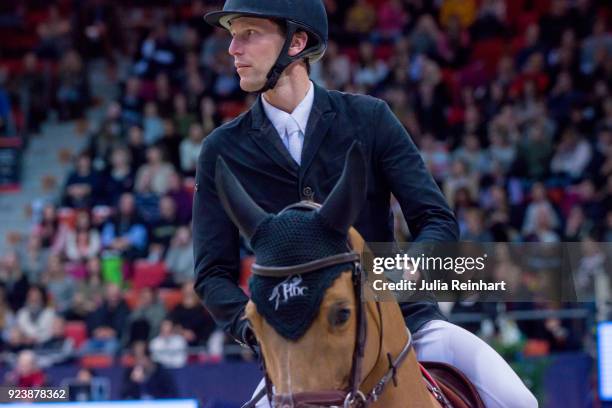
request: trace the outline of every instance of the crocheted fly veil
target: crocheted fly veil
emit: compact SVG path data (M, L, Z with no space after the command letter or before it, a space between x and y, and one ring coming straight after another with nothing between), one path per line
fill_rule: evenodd
M342 271L351 270L351 264L341 264L312 272L284 277L273 277L252 275L249 284L252 299L258 311L279 334L288 339L296 340L304 334L316 317L325 293ZM323 223L317 211L307 211L296 209L291 209L275 217L270 217L261 224L251 240L258 264L264 266L293 266L330 256L347 252L346 236L327 227Z
M266 213L252 200L221 158L217 162L215 179L220 199L226 212L250 242L255 254L257 265L264 267L291 267L348 252L347 241L348 230L357 217L365 199L365 160L356 142L348 152L342 176L322 206L304 205L292 206L276 215ZM249 284L252 300L256 306L257 310L280 335L290 340L297 340L306 332L316 317L325 293L342 272L352 271L352 263L344 263L301 274L284 273L278 276L262 276L255 274L251 277Z

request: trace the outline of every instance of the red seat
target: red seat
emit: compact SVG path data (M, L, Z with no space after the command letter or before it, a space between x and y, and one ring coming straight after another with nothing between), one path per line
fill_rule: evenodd
M63 208L58 209L58 215L59 223L66 226L71 229L75 229L77 213L74 209L66 207L61 207Z
M167 311L173 310L177 305L181 303L182 299L182 291L179 289L161 289L159 292L159 297L163 302Z
M109 355L105 354L96 354L92 355L83 356L80 361L80 365L85 368L95 369L112 367L113 363L113 357Z
M166 276L166 268L164 262L152 263L145 261L137 261L134 266L133 287L135 289L141 289L147 287L155 288L159 286L164 280Z
M535 339L528 339L525 345L523 350L523 354L528 357L532 357L543 356L548 355L550 351L550 345L547 340Z
M134 310L137 307L140 294L138 290L132 289L130 289L126 291L125 290L123 298L130 310Z
M76 348L79 348L87 339L87 331L85 323L81 321L73 321L65 323L64 335L65 337L73 339Z

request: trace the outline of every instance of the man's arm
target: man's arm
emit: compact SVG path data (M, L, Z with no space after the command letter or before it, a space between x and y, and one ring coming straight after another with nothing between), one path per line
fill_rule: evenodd
M383 173L392 193L398 201L415 242L453 242L458 240L459 236L458 224L442 193L427 169L423 160L410 136L385 102L381 101L375 111L374 120L379 123L379 127L374 144L377 167Z
M375 139L375 158L378 170L382 172L391 191L399 202L411 233L415 242L450 242L457 241L459 236L458 224L443 195L428 171L414 143L404 128L391 111L386 103L381 102L375 112L380 127ZM400 303L400 309L407 325L412 332L416 332L424 322L432 318L445 319L437 307L436 298L430 293L425 293L425 301ZM416 249L420 252L425 248L420 247Z
M238 230L226 214L218 198L214 181L214 171L218 153L214 150L210 137L205 140L198 161L196 179L196 190L194 196L193 219L193 234L195 269L195 282L194 289L214 319L218 326L238 340L243 341L246 321L242 319L244 308L249 299L237 285L240 270L239 247L239 235Z

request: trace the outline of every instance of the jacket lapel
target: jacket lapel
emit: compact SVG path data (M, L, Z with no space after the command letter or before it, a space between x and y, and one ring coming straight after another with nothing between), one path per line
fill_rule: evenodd
M283 144L281 139L276 130L265 114L260 97L261 99L261 95L254 104L251 110L252 122L252 127L249 133L251 137L264 153L269 156L272 160L296 178L298 177L299 166L293 159Z
M310 166L330 128L337 113L332 110L329 98L328 91L321 87L315 84L315 94L313 106L308 121L304 143L299 171L302 176L304 175Z

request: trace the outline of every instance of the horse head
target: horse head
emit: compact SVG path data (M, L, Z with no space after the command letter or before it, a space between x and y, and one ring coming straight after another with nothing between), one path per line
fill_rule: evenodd
M357 393L362 400L389 370L389 359L403 351L412 368L412 375L419 377L414 351L406 347L411 343L397 303L362 303L360 297L358 252L364 245L363 240L351 226L356 220L366 198L366 169L365 158L358 145L354 144L348 152L341 177L322 206L307 201L291 205L276 215L267 213L254 202L220 157L217 162L215 179L220 200L226 212L250 243L256 258L250 283L251 299L247 304L245 314L260 344L266 370L275 391L274 399L279 406L321 406L342 405L344 401L355 401ZM409 386L404 387L412 400L425 401L421 406L432 406L423 384L415 391ZM383 317L393 335L384 340L382 331ZM392 378L394 382L406 376L404 368ZM386 357L385 350L392 352Z

